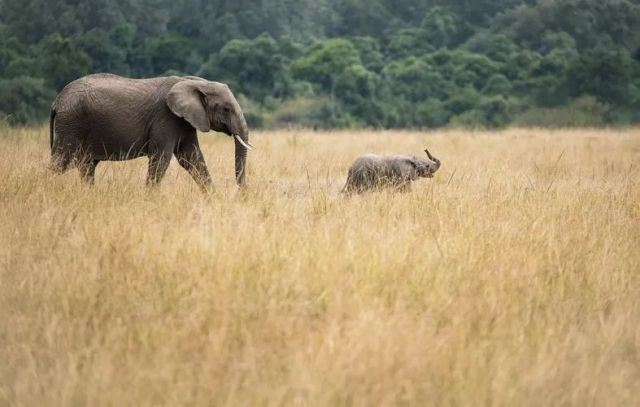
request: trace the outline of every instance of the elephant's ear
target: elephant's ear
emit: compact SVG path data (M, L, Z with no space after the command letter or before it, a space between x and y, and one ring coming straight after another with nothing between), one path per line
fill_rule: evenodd
M177 116L183 118L199 131L206 132L211 129L209 118L207 116L205 107L203 103L204 94L200 92L201 81L197 80L185 80L177 83L171 88L167 96L166 102L170 110Z
M418 168L418 161L417 157L410 156L405 159L405 162L409 164L412 167L416 169Z

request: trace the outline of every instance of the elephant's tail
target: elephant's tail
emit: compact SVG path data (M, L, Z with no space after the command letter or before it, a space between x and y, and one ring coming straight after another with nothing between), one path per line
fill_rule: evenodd
M353 185L352 184L353 180L352 175L353 177L351 168L348 173L348 176L344 186L340 191L340 194L346 195L350 195L351 194Z
M56 112L55 107L52 106L50 114L50 146L52 153L53 151L53 146L55 131L55 120Z

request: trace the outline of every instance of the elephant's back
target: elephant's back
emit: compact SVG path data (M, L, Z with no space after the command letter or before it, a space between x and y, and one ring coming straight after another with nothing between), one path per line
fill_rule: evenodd
M120 105L127 108L133 108L137 105L152 102L154 98L159 98L162 92L167 92L173 84L181 79L177 77L167 77L143 79L133 79L111 74L100 73L84 76L69 83L58 95L54 103L55 110L59 112L70 110L78 110L80 107L98 109L114 105Z
M365 154L358 157L352 164L349 170L349 176L350 182L356 183L361 183L375 175L380 169L383 157L375 154Z
M180 77L165 77L145 79L133 79L111 74L91 74L78 79L68 84L58 95L53 106L57 113L57 120L76 123L80 126L95 133L104 132L114 134L138 133L165 104L166 95L174 84L179 81Z
M367 168L383 162L384 158L381 156L376 154L368 153L369 154L364 154L360 156L356 159L352 165L353 168Z
M93 74L79 78L70 83L62 89L56 98L54 104L54 108L59 112L77 108L79 104L93 103L97 108L102 101L109 101L109 99L121 99L134 100L144 96L146 89L152 90L152 83L145 79L131 79L116 75L108 74Z

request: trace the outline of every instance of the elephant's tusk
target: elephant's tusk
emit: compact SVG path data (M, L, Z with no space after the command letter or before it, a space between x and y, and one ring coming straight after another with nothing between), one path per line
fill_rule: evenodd
M253 146L249 143L242 140L239 135L235 134L234 133L234 138L242 145L249 150L253 150Z

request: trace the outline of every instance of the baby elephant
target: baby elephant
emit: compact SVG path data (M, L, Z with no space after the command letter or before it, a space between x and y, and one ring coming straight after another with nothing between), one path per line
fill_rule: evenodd
M369 190L385 187L392 187L400 191L405 192L409 191L411 182L420 177L424 177L431 178L435 172L439 169L441 164L440 160L432 156L426 148L425 151L428 158L421 158L413 156L395 155L397 156L381 156L373 154L368 154L361 156L355 160L349 170L346 184L342 191L343 193L350 194L354 192L359 193Z

